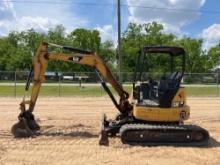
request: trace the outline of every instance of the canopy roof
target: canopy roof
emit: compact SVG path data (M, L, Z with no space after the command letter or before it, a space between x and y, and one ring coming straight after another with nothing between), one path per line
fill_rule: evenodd
M144 53L168 53L172 56L184 56L185 54L185 52L183 48L170 46L147 46L143 48Z

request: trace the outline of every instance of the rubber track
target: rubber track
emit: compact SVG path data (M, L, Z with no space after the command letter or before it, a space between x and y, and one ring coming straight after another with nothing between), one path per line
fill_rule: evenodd
M122 143L126 144L135 145L143 145L152 146L163 145L182 146L207 146L209 141L209 132L204 129L198 126L194 125L159 125L141 124L127 124L123 126L122 126L120 130L120 135ZM126 132L128 131L132 131L132 130L136 131L138 130L142 131L144 130L148 131L146 133L150 132L150 130L151 130L167 134L177 131L180 131L182 134L182 131L186 132L199 132L203 134L204 135L204 139L201 141L194 142L196 141L176 142L172 141L172 142L148 142L138 142L137 139L132 141L127 141Z

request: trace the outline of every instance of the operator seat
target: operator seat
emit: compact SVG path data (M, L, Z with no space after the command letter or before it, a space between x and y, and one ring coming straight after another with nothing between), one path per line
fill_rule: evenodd
M164 76L161 78L160 83L158 90L159 100L159 106L164 108L168 108L172 106L171 105L172 100L179 88L182 77L182 73L178 72L173 72L169 77L169 79L165 79L167 78Z

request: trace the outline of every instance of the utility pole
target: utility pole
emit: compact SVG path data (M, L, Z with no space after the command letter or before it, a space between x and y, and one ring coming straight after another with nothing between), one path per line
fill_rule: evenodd
M118 62L119 76L119 81L121 85L122 83L122 60L121 45L121 9L120 0L117 0L117 4L118 18L118 52L117 52L119 60Z

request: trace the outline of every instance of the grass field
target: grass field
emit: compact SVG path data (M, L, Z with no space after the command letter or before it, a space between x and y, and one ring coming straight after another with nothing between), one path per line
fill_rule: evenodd
M84 87L72 86L61 86L59 89L59 86L44 86L41 88L40 95L45 96L94 96L99 97L97 96L102 96L106 95L106 93L102 87L98 86L88 86ZM24 87L22 86L17 86L15 92L15 88L11 86L0 86L0 96L14 96L16 92L16 96L20 96L24 94ZM125 89L127 91L131 91L131 86L126 86ZM115 93L112 89L113 93ZM29 93L30 95L30 90Z
M97 96L95 97L107 95L106 94L106 93L102 87L100 86L85 86L81 87L77 86L54 86L56 85L51 86L47 85L49 86L44 86L41 88L40 95L43 96ZM194 97L203 96L205 97L210 96L214 96L212 97L220 96L220 86L218 89L217 86L207 86L203 85L205 86L187 86L186 88L186 92L188 96L196 96ZM0 96L22 96L24 93L24 86L16 86L16 90L14 86L6 86L8 85L2 86L0 84ZM130 93L133 87L129 85L124 87L125 90ZM113 91L112 89L113 93L116 93Z

